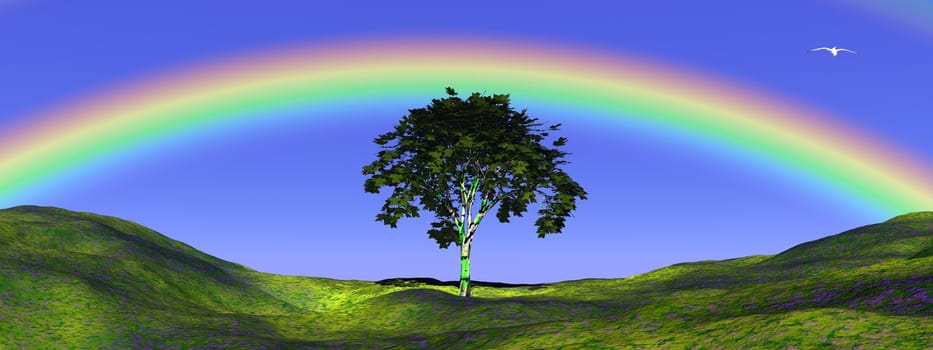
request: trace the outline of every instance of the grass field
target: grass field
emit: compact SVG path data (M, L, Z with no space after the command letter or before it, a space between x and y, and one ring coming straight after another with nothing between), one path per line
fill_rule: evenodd
M751 256L727 260L683 263L623 279L587 279L540 285L480 284L474 287L473 298L459 298L456 285L430 280L357 281L267 274L212 257L142 226L116 218L49 207L21 206L0 211L0 349L545 349L920 349L933 347L933 212L913 213L799 245L774 256Z

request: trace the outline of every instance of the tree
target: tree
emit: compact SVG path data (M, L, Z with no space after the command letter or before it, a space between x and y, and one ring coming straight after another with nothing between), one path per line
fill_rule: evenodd
M539 239L550 233L560 233L564 227L565 219L576 207L576 198L586 199L586 191L557 166L568 162L560 159L569 154L555 149L566 144L567 138L561 137L553 142L554 150L543 146L539 142L549 134L533 127L540 126L536 118L529 118L524 108L520 113L511 108L509 95L482 96L475 92L466 100L460 99L452 88L446 87L447 99L433 99L431 104L423 108L411 109L391 131L373 140L384 149L378 152L378 159L363 167L363 175L373 175L365 180L364 188L367 193L378 193L381 187L394 187L375 219L395 229L401 217L419 217L419 209L411 203L417 196L423 209L435 213L436 219L428 233L445 250L452 242L460 247L461 270L459 296L471 297L470 272L470 252L476 228L489 211L498 204L497 218L503 223L509 222L510 215L522 216L529 203L536 203L539 194L543 199L536 225ZM480 205L476 216L471 215L473 204L478 201ZM557 131L561 124L549 126L549 131Z

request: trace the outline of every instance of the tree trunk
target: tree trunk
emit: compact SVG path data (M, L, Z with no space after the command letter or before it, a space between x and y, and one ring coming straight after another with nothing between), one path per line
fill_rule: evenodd
M471 297L472 293L472 286L470 282L470 256L471 240L462 244L460 257L461 267L460 277L459 296L464 297Z

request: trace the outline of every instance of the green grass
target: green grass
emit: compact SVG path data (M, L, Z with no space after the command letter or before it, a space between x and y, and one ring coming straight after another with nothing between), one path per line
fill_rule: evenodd
M918 349L933 345L933 212L914 213L803 244L776 255L679 264L623 279L588 279L533 286L476 285L471 299L457 297L457 286L426 282L391 281L386 283L266 274L213 257L137 224L111 217L47 207L23 206L0 211L0 349L125 349L129 348L196 349L662 349Z

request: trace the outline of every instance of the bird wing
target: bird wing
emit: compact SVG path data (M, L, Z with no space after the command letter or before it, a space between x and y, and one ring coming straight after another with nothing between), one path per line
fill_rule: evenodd
M840 51L847 51L855 54L857 52L854 52L854 51L842 48L837 49Z
M830 48L824 47L821 47L817 48L811 49L811 51L824 50L830 50Z

